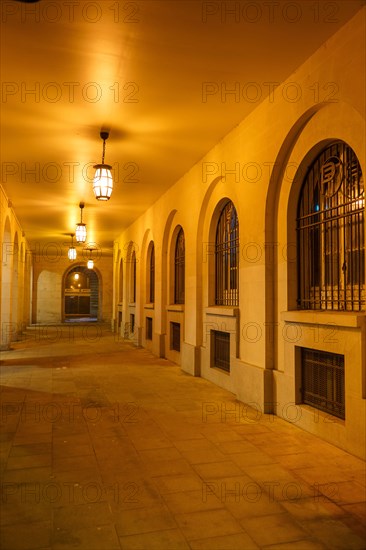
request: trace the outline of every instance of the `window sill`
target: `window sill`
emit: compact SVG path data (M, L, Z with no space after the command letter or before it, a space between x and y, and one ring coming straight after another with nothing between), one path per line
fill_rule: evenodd
M184 304L171 304L166 306L166 311L180 312L184 312Z
M154 308L154 303L149 303L144 305L144 309L149 309L153 310Z
M337 424L341 426L345 426L345 420L335 416L328 412L323 411L309 405L302 403L300 403L295 405L301 409L301 417L303 413L304 414L311 414L315 423L326 423Z
M209 367L214 371L225 375L230 377L231 373L230 371L227 371L218 367L213 366Z
M213 306L209 307L206 307L205 310L206 315L222 316L229 317L238 317L239 315L239 308L236 306Z
M290 323L306 324L325 325L329 325L343 327L359 328L366 325L366 314L363 312L320 311L310 310L295 310L293 311L289 311L281 312L281 320Z

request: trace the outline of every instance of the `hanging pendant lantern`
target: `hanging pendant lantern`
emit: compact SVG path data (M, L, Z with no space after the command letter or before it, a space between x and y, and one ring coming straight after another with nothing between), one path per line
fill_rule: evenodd
M72 241L71 246L68 250L68 257L70 261L76 260L77 254L75 247L73 245L73 240L74 234L70 234Z
M98 200L105 201L109 200L113 190L113 180L111 170L112 166L104 163L105 151L105 142L109 136L109 132L101 131L100 136L103 140L103 144L102 163L94 166L96 170L93 182L93 189L95 197Z
M89 269L93 269L94 265L94 262L92 258L92 253L94 249L93 248L89 248L86 250L89 250L90 254L90 256L87 262L87 268Z
M80 221L81 222L76 225L75 235L77 243L82 243L86 242L86 234L87 236L86 229L86 224L82 222L82 212L84 207L84 203L80 202L79 206L81 211L81 217Z

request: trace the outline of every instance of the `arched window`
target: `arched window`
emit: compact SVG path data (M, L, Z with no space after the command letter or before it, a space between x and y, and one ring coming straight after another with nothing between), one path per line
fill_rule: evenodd
M237 213L233 203L229 200L222 210L217 225L215 247L215 304L220 305L239 306L239 280L238 276L239 264L239 229Z
M185 239L183 229L181 228L178 233L176 240L175 248L174 265L174 304L184 304L185 298Z
M151 243L149 258L149 283L148 288L149 294L149 303L154 303L155 299L155 256L154 243Z
M132 251L131 258L131 294L130 299L131 303L135 303L136 301L136 255L135 251Z
M123 301L123 259L121 259L119 265L119 282L118 299L118 303L122 303Z
M364 219L365 201L363 177L358 159L352 149L345 142L338 141L325 148L314 161L308 170L300 192L297 214L298 282L298 307L302 309L359 311L365 307L365 232Z

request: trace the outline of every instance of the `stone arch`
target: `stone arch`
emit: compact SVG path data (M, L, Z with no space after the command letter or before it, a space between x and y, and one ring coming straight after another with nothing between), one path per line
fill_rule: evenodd
M290 219L293 215L294 204L299 192L304 171L312 159L331 141L341 140L349 144L356 153L364 174L366 158L364 139L364 120L360 114L348 104L341 103L320 104L308 110L297 120L288 133L278 152L271 175L266 200L265 252L266 260L265 300L266 332L265 342L273 342L273 345L266 345L266 368L276 368L277 358L276 339L276 327L280 322L280 311L286 311L292 304L291 298L295 276L296 262L288 262L290 241L293 237L293 224Z
M164 335L166 331L166 316L164 313L165 309L168 304L168 289L169 285L168 278L168 264L169 258L168 253L169 241L172 227L174 219L177 214L177 210L173 209L168 215L163 234L162 245L161 268L161 294L162 298L161 303L162 312L161 319L161 327L160 327L162 335ZM162 357L164 352L160 351Z

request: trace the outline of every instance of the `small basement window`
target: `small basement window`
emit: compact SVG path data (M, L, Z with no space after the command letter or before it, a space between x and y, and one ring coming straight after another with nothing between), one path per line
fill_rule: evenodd
M172 322L170 323L171 327L171 336L170 349L175 351L180 352L180 323Z
M219 331L211 331L211 335L212 363L212 367L218 368L226 372L230 372L230 333Z
M150 317L146 317L146 340L152 340L152 335L153 319Z
M302 385L301 390L302 402L320 410L327 412L341 419L345 419L345 395L344 356L337 354L305 348L301 348L301 373Z

